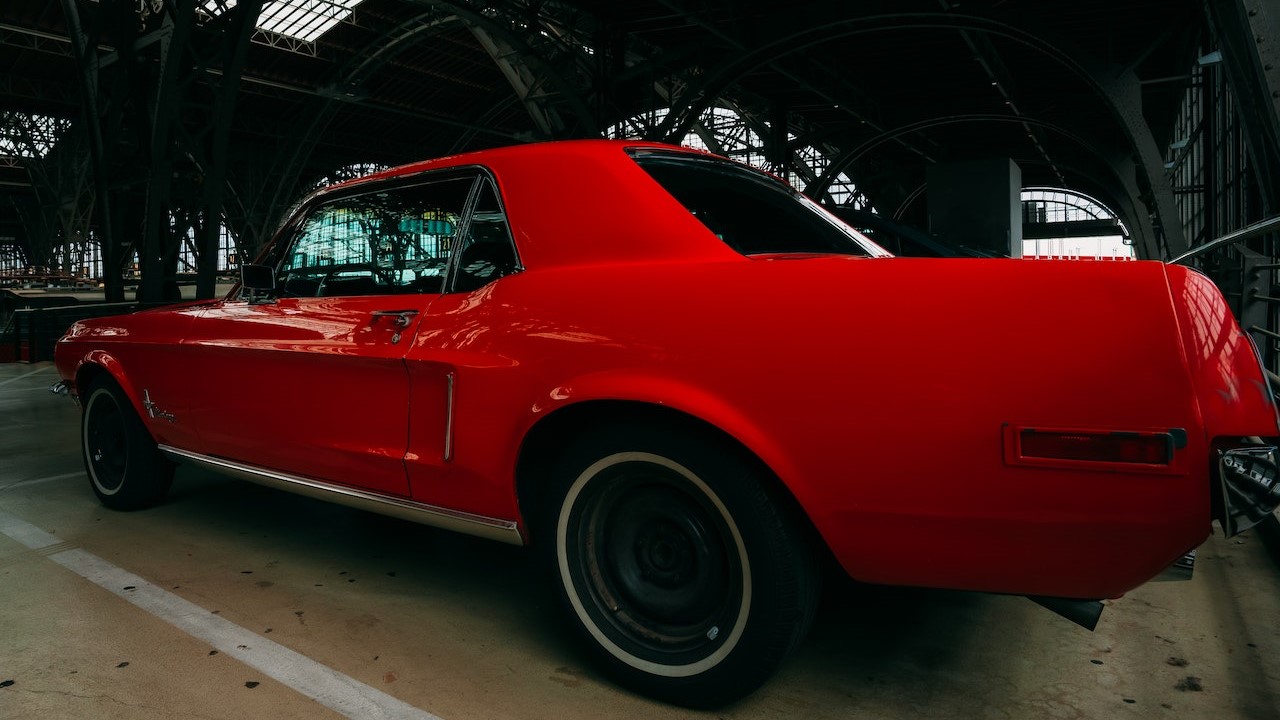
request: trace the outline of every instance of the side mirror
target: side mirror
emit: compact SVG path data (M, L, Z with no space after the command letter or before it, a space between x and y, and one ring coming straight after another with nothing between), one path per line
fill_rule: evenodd
M275 291L275 277L273 268L265 265L245 264L241 266L241 293L251 303L269 301L269 296Z

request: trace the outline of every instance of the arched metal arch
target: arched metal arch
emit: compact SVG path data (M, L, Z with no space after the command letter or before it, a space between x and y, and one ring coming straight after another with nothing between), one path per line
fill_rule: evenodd
M1056 162L1057 166L1069 175L1081 178L1097 187L1105 189L1116 198L1117 206L1113 206L1097 201L1093 196L1074 189L1067 191L1089 198L1116 215L1126 226L1135 242L1135 249L1145 249L1144 257L1154 257L1147 245L1141 242L1144 232L1149 237L1150 225L1145 211L1138 208L1129 193L1123 192L1124 184L1121 179L1114 177L1101 177L1074 165ZM908 210L927 190L928 183L921 183L904 197L890 215L895 220L901 220ZM1042 159L1018 159L1019 165L1030 166L1046 164Z
M1148 130L1145 137L1139 137L1141 116L1120 107L1116 98L1124 91L1113 77L1104 79L1102 72L1093 72L1070 55L1039 37L1019 28L984 17L955 13L895 13L842 19L780 37L729 61L705 74L701 82L688 87L679 103L673 103L673 111L663 122L658 134L668 139L683 136L691 122L718 99L739 78L770 62L823 43L864 34L900 29L918 29L970 30L1004 37L1045 55L1077 76L1097 95L1122 126L1134 155L1153 188L1161 216L1170 216L1164 227L1170 250L1185 246L1180 227L1173 217L1172 193L1162 175L1155 169L1160 166L1159 152ZM676 112L676 105L685 105L684 109Z
M722 108L736 116L745 128L754 133L762 141L760 149L762 154L768 155L766 144L772 133L768 121L762 120L756 113L744 108L742 104L726 99L724 102L707 109ZM800 155L801 149L810 148L832 161L816 144L788 142L784 148L790 159L786 168L770 168L780 175L792 172L804 180L808 189L817 178L813 170ZM690 133L698 136L712 153L722 155L731 155L741 148L726 148L712 130L702 121L705 111L690 128ZM832 180L828 180L821 189L824 193ZM640 116L638 115L618 122L615 126ZM791 128L787 127L787 132L791 133Z
M821 177L807 186L804 191L811 195L819 195L825 192L835 177L845 171L867 153L879 146L907 134L944 126L973 122L990 122L1034 125L1066 137L1085 148L1091 147L1089 143L1076 134L1056 124L1030 117L992 114L968 114L943 116L920 121L882 132L864 141L855 147L836 156Z
M369 72L394 58L399 53L411 48L415 42L440 32L460 22L460 18L455 15L441 15L438 11L432 10L411 17L390 29L368 46L372 50L367 54L353 58L333 74L332 87L348 87L364 73ZM318 97L312 104L313 108L300 115L307 120L305 128L294 135L296 139L279 175L279 180L267 211L283 207L285 202L294 195L301 169L327 126L339 109L338 101L331 97Z
M997 122L1021 125L1034 125L1067 138L1084 148L1092 147L1086 139L1059 125L1035 118L1000 115L975 114L946 116L924 120L880 133L834 158L821 178L805 187L804 192L813 197L820 197L839 174L846 171L864 155L877 147L906 134L948 125L969 122ZM1131 205L1122 179L1117 177L1105 179L1070 166L1063 166L1074 175L1085 178L1099 187L1107 189L1114 197L1116 201ZM1132 221L1127 223L1140 238L1148 237L1150 230L1149 225ZM920 186L895 212L895 217L905 211L905 207L916 198L924 186ZM1132 219L1142 217L1130 208L1126 215ZM1116 169L1103 158L1099 158L1116 174Z
M1107 204L1094 197L1087 193L1071 188L1050 186L1046 185L1036 185L1022 188L1022 192L1049 192L1062 194L1082 199L1096 206L1111 217L1119 220L1121 216Z
M766 64L821 44L850 37L892 30L919 30L923 29L970 30L999 35L1041 52L1069 69L1085 81L1102 97L1106 97L1099 82L1071 56L1024 30L984 17L952 13L892 13L842 19L787 35L760 45L753 51L743 54L704 74L701 82L688 87L683 95L693 100L683 111L675 112L665 120L660 130L667 137L682 135L690 119L717 102L719 97L738 79Z
M462 18L473 28L480 28L488 36L499 40L510 48L514 54L524 62L533 76L540 76L536 84L549 83L577 118L588 135L598 135L595 117L577 87L565 79L552 65L539 55L519 34L487 15L460 4L439 2L425 2L431 6L445 8ZM541 105L543 101L533 95L533 101ZM537 122L539 117L531 111L531 117ZM500 62L499 67L507 72ZM519 91L513 84L513 90ZM544 107L539 112L546 112Z

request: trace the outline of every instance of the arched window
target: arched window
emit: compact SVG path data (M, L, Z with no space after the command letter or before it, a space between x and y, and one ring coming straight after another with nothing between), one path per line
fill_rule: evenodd
M220 222L218 229L218 251L215 268L215 272L233 272L238 270L241 259L236 238L228 227L225 222ZM197 264L199 255L197 250L199 242L195 227L187 227L179 247L179 273L197 273Z
M103 274L103 266L101 244L98 238L92 232L86 237L82 232L76 232L73 237L54 247L51 252L50 259L53 269L79 279L100 279Z
M21 246L18 245L15 237L0 237L0 279L21 273L29 265L28 260Z
M1115 212L1096 199L1077 191L1062 188L1044 187L1027 187L1021 193L1023 224L1023 256L1029 258L1052 258L1063 257L1131 260L1135 258L1128 231Z

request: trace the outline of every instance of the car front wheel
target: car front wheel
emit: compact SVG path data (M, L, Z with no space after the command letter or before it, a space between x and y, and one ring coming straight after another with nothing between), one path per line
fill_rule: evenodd
M544 525L554 533L547 553L567 612L611 677L641 693L690 707L716 707L751 693L774 672L807 631L816 604L817 566L787 503L778 501L763 469L737 449L700 433L666 433L646 427L604 429L581 439L558 465L556 492Z
M174 471L173 464L160 454L153 439L125 394L113 381L102 379L90 384L85 395L82 418L82 447L85 467L94 493L105 506L118 510L134 510L150 506L159 501L169 489Z

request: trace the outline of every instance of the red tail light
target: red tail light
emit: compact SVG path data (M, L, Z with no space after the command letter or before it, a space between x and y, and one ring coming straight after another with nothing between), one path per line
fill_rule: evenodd
M1023 429L1019 433L1018 455L1024 459L1041 459L1153 465L1170 465L1173 459L1174 439L1170 433L1090 432L1058 431Z

